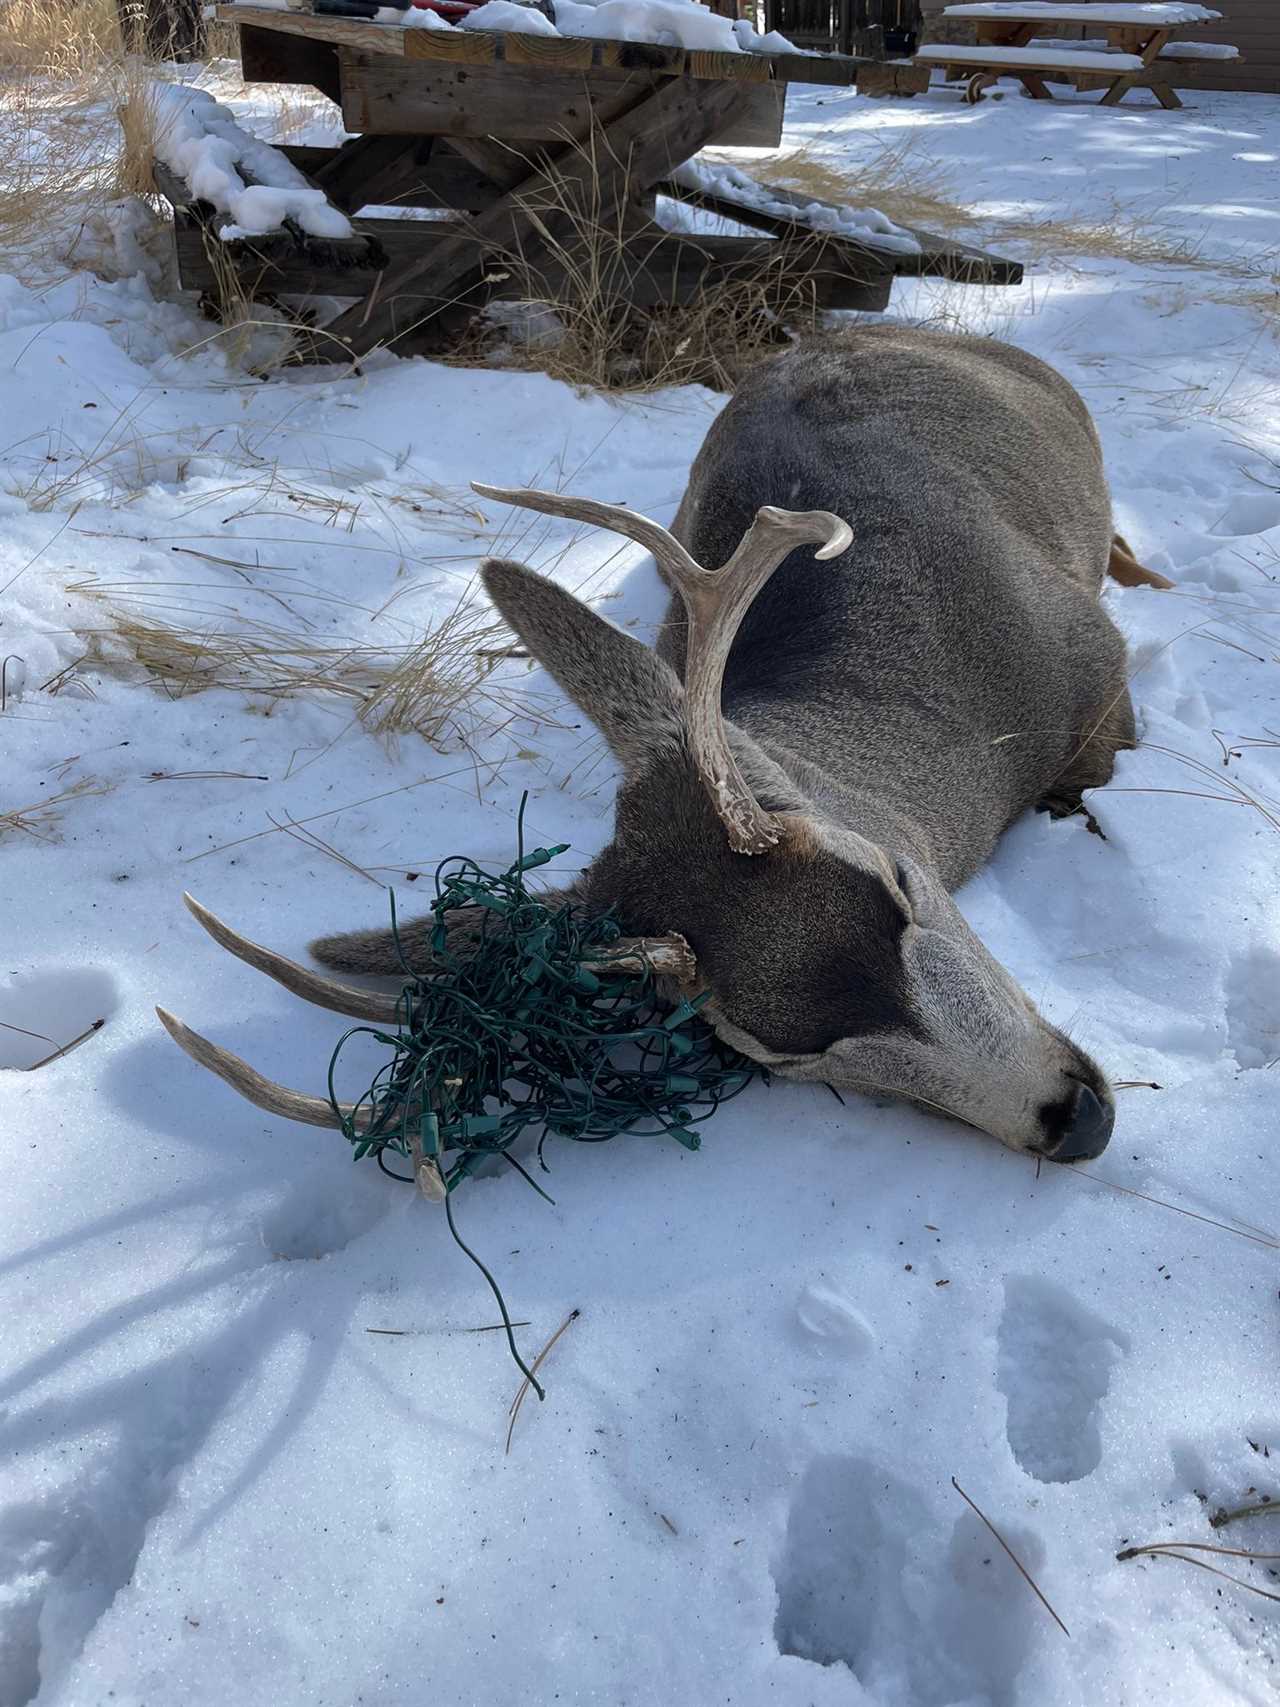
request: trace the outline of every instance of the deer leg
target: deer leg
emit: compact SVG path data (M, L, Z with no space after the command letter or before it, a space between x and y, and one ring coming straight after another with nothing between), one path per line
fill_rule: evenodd
M1084 791L1105 786L1113 774L1116 752L1137 746L1135 719L1127 683L1122 679L1112 698L1083 730L1076 748L1063 771L1037 803L1037 810L1048 812L1052 818L1063 818L1083 813L1089 821L1089 829L1101 832L1082 801Z
M1176 584L1160 573L1145 566L1136 559L1127 541L1117 533L1113 537L1107 570L1107 574L1121 585L1130 586L1146 585L1161 589L1170 589Z

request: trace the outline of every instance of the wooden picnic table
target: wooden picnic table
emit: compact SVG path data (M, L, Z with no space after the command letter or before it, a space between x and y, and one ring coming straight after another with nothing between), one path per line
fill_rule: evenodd
M586 215L596 229L623 233L628 298L638 306L674 305L765 262L784 302L802 276L819 307L885 308L894 277L929 272L993 283L1017 282L1020 266L925 234L912 254L856 234L817 229L806 213L817 205L797 197L795 217L762 214L748 202L733 217L755 235L672 232L653 218L657 193L699 204L700 190L674 181L679 167L708 144L777 144L786 89L792 81L907 93L927 87L927 70L843 56L708 52L643 43L413 27L242 4L222 4L216 15L238 26L244 79L316 86L339 104L350 139L333 148L283 147L280 151L352 222L353 236L335 241L310 240L296 229L219 243L219 218L168 171L158 170L159 185L173 202L180 277L185 285L211 291L228 254L244 289L258 295L324 295L351 299L313 344L316 360L363 354L381 345L429 351L449 347L486 303L512 290L512 256L522 277L563 278ZM388 208L414 210L414 218L360 213Z
M915 63L946 66L947 81L967 80L966 98L974 102L1004 74L1017 77L1034 99L1053 99L1046 85L1047 74L1067 79L1080 89L1104 89L1100 105L1115 105L1134 87L1149 87L1163 108L1174 109L1183 105L1168 81L1178 56L1174 32L1214 22L1222 15L1185 0L1090 0L1058 4L1055 0L978 0L944 7L944 18L974 24L977 45L931 44L918 51ZM1082 25L1096 31L1103 39L1085 44L1038 40L1044 33Z

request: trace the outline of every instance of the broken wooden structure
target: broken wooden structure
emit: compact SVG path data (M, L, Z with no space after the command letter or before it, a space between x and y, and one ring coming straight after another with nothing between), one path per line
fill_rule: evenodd
M787 82L924 86L928 72L850 58L700 52L648 44L415 28L238 4L219 6L218 16L238 24L245 79L316 86L338 103L352 139L333 148L285 147L283 153L353 224L350 238L316 240L292 226L262 237L219 238L220 217L161 167L157 182L174 205L178 265L182 285L214 293L227 266L250 297L336 297L345 302L308 351L316 360L348 359L388 345L403 353L448 349L490 300L527 295L530 277L544 282L549 301L590 228L620 234L626 301L637 307L685 304L730 278L765 277L780 303L793 301L800 280L816 307L884 309L895 277L931 272L991 284L1018 282L1020 266L928 235L897 249L820 228L804 212L816 205L795 197L795 218L761 212L729 195L712 206L703 194L671 182L673 172L708 144L777 142ZM653 217L659 192L723 214L755 234L704 235L666 230Z

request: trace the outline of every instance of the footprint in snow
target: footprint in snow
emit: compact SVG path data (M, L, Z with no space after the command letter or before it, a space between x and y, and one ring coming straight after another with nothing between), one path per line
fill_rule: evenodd
M1280 953L1262 944L1256 944L1233 963L1226 980L1226 1016L1228 1044L1242 1070L1280 1067Z
M1127 1337L1090 1313L1062 1288L1037 1276L1009 1278L998 1336L997 1384L1007 1403L1007 1438L1014 1457L1022 1471L1042 1482L1072 1482L1089 1474L1102 1460L1099 1409L1109 1389L1113 1365L1128 1349Z
M79 1038L113 1014L118 1004L118 989L110 973L92 968L51 968L12 977L0 983L0 1069L28 1070L45 1062Z
M374 1227L390 1209L388 1199L377 1183L349 1169L344 1175L346 1184L338 1188L328 1171L320 1178L291 1185L287 1195L268 1211L261 1224L261 1239L267 1250L278 1259L290 1261L315 1260L338 1253Z
M1228 538L1242 538L1267 532L1280 526L1280 498L1266 494L1245 494L1235 499L1221 516L1213 522L1210 531L1215 535Z
M845 1665L874 1700L912 1707L955 1707L958 1703L1013 1707L1018 1677L1032 1642L1038 1610L1012 1564L973 1512L960 1511L944 1544L921 1497L909 1486L866 1460L835 1455L816 1459L804 1475L792 1503L783 1547L774 1571L779 1599L774 1634L781 1653L824 1666ZM1001 1531L1033 1575L1044 1565L1045 1550L1037 1535L1006 1520Z

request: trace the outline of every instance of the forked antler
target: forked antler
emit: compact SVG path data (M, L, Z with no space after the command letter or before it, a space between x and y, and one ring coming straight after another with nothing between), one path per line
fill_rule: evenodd
M791 512L770 506L762 507L728 562L714 572L699 565L673 535L661 525L625 507L534 489L506 489L473 482L471 488L481 496L540 512L604 527L637 541L654 555L685 606L689 625L685 674L685 715L690 748L698 773L735 851L746 854L764 853L777 844L781 834L776 818L757 802L730 748L721 703L722 684L730 649L746 611L775 570L794 549L805 544L818 545L816 556L825 561L844 553L854 538L849 525L828 511Z
M307 1001L332 1011L385 1024L396 1024L404 1015L404 1005L393 993L362 989L324 977L238 934L187 893L183 901L200 924L223 948ZM354 1114L355 1105L340 1102L336 1108L327 1099L302 1094L266 1078L237 1056L211 1042L159 1006L155 1012L174 1041L197 1063L214 1073L246 1100L270 1113L304 1124L337 1129ZM688 985L696 975L695 957L684 938L674 934L666 937L618 939L590 960L592 968L602 974L626 976L650 971ZM427 1196L442 1197L444 1188L432 1159L415 1154L415 1175ZM369 1121L368 1111L359 1111L354 1117L354 1130L364 1131Z

